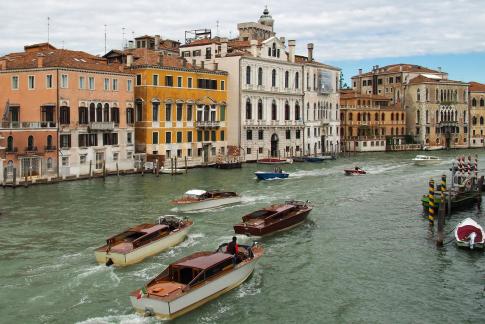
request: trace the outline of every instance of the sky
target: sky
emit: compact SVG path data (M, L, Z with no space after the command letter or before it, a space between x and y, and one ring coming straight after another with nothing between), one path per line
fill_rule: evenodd
M136 36L147 34L184 41L184 31L201 28L211 28L214 35L233 37L237 35L237 23L258 20L266 4L275 20L275 33L287 39L296 39L298 54L306 54L306 43L315 43L314 55L317 60L341 67L347 82L351 76L357 74L358 67L368 72L374 65L401 63L414 63L433 68L440 67L449 74L450 79L485 82L485 0L290 0L247 0L243 1L221 0L190 1L186 0L171 1L137 0L85 0L81 1L63 0L0 0L0 55L22 50L24 45L47 41L49 28L49 41L56 47L84 51L94 54L104 54L106 27L107 49L120 48L123 42Z

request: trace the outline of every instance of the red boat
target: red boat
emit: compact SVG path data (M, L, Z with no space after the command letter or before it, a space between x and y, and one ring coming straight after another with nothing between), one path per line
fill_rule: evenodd
M347 175L363 175L367 173L367 172L359 168L357 169L345 169L344 171L346 176Z
M235 225L234 228L236 234L241 234L259 236L265 235L292 227L297 225L304 221L312 208L307 202L295 201L288 201L283 204L278 204L258 210L245 216L242 218L243 222Z

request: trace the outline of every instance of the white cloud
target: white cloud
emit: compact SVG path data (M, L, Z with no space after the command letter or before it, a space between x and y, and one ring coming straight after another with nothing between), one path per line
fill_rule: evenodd
M393 0L325 0L287 1L281 0L269 2L271 14L275 20L275 28L277 35L297 39L297 52L304 53L308 42L314 42L316 57L322 60L338 60L431 54L485 52L485 8L482 0ZM115 0L103 1L3 0L0 5L0 54L21 50L24 44L47 41L47 16L51 17L51 42L56 46L102 54L104 50L104 24L108 26L108 48L120 48L122 41L122 28L125 27L125 38L131 38L133 34L158 34L183 41L184 31L197 28L211 28L216 34L216 21L219 21L220 35L236 37L236 26L238 22L258 20L266 1L221 1L207 0L203 2L191 0L163 1L141 0L137 1Z

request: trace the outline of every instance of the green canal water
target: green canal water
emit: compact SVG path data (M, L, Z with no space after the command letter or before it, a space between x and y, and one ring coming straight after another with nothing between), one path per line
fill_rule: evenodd
M438 250L421 212L420 197L427 189L429 177L437 178L450 167L450 160L458 154L480 153L480 160L485 162L485 151L451 151L435 153L444 159L443 164L427 167L415 167L410 160L417 153L363 154L320 164L298 163L285 167L291 174L288 180L257 182L253 174L257 169L271 169L260 165L249 164L238 170L195 169L182 176L136 175L24 188L0 190L0 323L156 323L154 319L140 317L134 314L129 301L128 294L162 271L168 264L190 253L201 250L213 250L221 243L229 241L233 233L232 227L244 214L269 204L291 199L311 200L315 207L304 224L291 230L259 240L266 249L252 276L238 288L175 321L181 323L425 323L452 322L483 323L485 318L485 256L483 252L459 250L451 243ZM126 269L96 265L93 251L110 236L134 224L151 221L160 215L170 213L169 201L191 188L235 190L243 194L244 203L221 209L189 215L195 222L188 239L173 249ZM485 226L485 216L476 208L452 215L446 225L446 233L464 217L474 217ZM342 170L357 164L370 172L367 176L345 177ZM239 241L250 241L241 236Z

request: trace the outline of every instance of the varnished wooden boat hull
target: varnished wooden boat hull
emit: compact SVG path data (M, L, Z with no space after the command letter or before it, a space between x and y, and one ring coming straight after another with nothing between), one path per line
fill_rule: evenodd
M262 236L274 233L275 232L285 230L295 226L303 222L311 211L311 209L305 210L307 211L302 211L296 215L267 225L263 227L252 226L251 224L245 223L241 223L234 226L234 230L236 234L240 234L252 236Z

